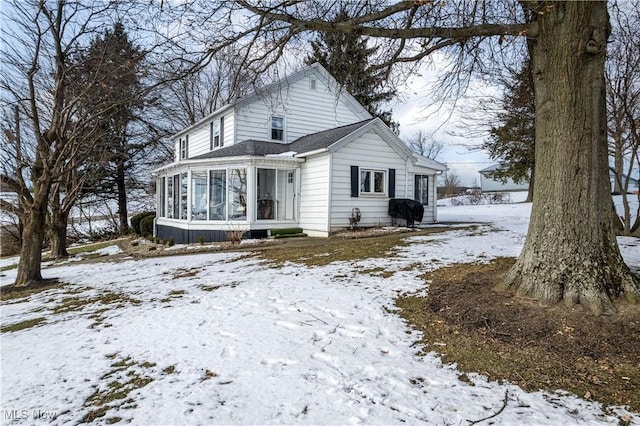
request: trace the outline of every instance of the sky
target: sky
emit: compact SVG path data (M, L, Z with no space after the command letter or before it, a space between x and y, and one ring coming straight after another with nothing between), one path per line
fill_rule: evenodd
M428 285L421 277L426 272L459 262L485 262L500 256L516 257L524 244L531 203L517 203L500 205L440 206L439 219L477 222L477 228L461 228L426 236L409 237L409 245L397 248L397 255L310 267L290 262L276 268L245 252L205 253L136 260L130 257L110 261L107 256L121 253L115 245L101 250L104 262L45 264L43 277L57 277L67 285L38 293L27 298L1 303L2 326L40 318L40 325L0 335L0 405L3 424L78 424L88 414L104 409L95 424L173 424L368 424L464 424L500 413L490 420L496 424L577 425L618 425L621 416L628 416L632 424L640 422L640 415L619 407L604 413L599 404L565 392L526 392L513 384L490 381L480 374L469 374L469 382L461 381L454 365L444 365L432 346L419 344L420 334L397 315L394 299L403 294L424 294ZM640 255L635 238L619 238L621 251L629 267L640 270ZM2 284L14 280L16 270L0 272ZM17 262L17 258L0 259L0 267ZM512 202L524 199L522 194L512 194ZM115 391L125 393L119 398L110 398Z
M485 151L477 148L483 141L482 137L468 135L463 131L461 116L468 102L464 99L453 100L444 103L434 100L431 94L438 75L438 70L445 66L441 57L436 57L433 62L435 65L426 64L422 66L418 74L408 79L405 85L401 89L401 94L391 106L393 110L393 118L400 123L400 138L405 139L421 129L437 141L442 142L444 146L437 160L448 165L449 169L457 174L463 186L480 186L480 180L479 171L495 163ZM483 96L497 93L497 89L482 84L478 82L473 82L468 93ZM431 56L442 56L436 53Z

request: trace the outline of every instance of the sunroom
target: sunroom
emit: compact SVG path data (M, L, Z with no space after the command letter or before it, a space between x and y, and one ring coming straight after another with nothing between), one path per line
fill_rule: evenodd
M188 243L206 241L225 241L231 231L244 231L247 238L259 238L267 236L270 229L298 226L298 197L300 185L300 165L304 159L278 155L273 157L254 157L193 160L171 164L156 171L157 206L155 233L158 238L172 239L175 243Z

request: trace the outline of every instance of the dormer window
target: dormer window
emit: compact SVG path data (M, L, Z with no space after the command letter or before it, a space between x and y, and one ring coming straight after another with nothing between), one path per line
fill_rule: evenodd
M284 141L284 117L278 116L271 116L271 139L273 140Z

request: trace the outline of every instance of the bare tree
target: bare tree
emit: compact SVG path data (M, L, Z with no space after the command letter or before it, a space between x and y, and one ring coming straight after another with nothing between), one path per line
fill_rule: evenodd
M414 152L423 156L436 160L444 146L442 142L435 140L433 136L429 136L424 130L419 130L404 140L405 144Z
M451 197L456 196L459 192L461 183L459 177L455 172L451 171L447 171L444 175L443 183L444 189L444 197Z
M214 52L208 64L181 78L167 83L165 90L167 94L161 107L162 113L172 119L168 122L172 127L172 132L193 124L221 107L250 93L255 86L261 84L260 76L255 75L251 70L243 67L238 51L233 45Z
M640 194L633 195L629 194L635 189L630 186L634 170L640 170L640 72L640 52L638 48L640 41L640 3L624 4L624 10L614 8L613 40L610 44L606 73L607 104L608 116L609 154L613 158L614 192L621 195L623 203L622 234L629 235L640 233L640 203L632 215L630 197L640 201ZM632 221L633 216L637 218Z
M424 2L402 1L396 3L376 2L359 3L359 11L349 21L336 23L326 19L335 4L319 1L270 3L268 7L259 1L238 0L237 4L254 13L254 32L275 41L270 55L276 56L283 45L307 31L341 32L361 34L386 44L378 66L385 67L406 63L414 64L438 49L455 55L459 59L451 70L459 79L450 79L444 92L452 93L464 89L468 81L466 69L484 72L501 63L490 60L513 46L524 52L524 44L516 41L525 35L530 45L535 92L536 124L536 183L529 230L522 253L502 286L516 289L518 295L535 298L548 303L585 304L595 313L614 310L613 299L624 294L630 301L640 299L640 282L624 263L618 247L611 219L606 132L606 107L604 74L607 42L610 31L607 3L601 2L545 2L531 1L509 2Z

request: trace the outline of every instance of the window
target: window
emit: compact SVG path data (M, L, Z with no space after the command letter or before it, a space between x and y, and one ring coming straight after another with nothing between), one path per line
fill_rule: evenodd
M161 177L159 180L158 188L159 200L158 204L159 208L159 217L166 217L166 177Z
M284 118L279 116L271 116L271 139L275 140L284 141Z
M229 173L228 189L229 197L228 205L229 209L228 215L231 220L247 220L247 204L246 200L247 194L247 169L231 169Z
M215 138L215 134L216 130L214 126L214 121L210 122L210 150L214 150L212 149L216 146L214 143Z
M209 173L209 220L226 220L226 187L227 189L226 180L226 170L211 170Z
M309 82L310 82L310 89L313 90L317 90L317 80L313 78L311 78Z
M223 135L224 137L224 117L221 117L219 121L212 121L210 124L210 150L213 150L215 148L224 146Z
M175 215L182 220L187 220L188 198L188 193L187 191L188 183L187 179L189 175L185 172L179 175L180 181L180 195L179 212L179 216ZM178 175L175 176L178 177Z
M385 195L385 171L370 170L362 169L360 172L360 194Z
M180 144L180 159L187 159L188 157L188 135L186 135L185 138L181 138L179 142Z
M191 214L192 220L206 220L208 215L207 180L207 171L194 172L191 173Z
M414 195L414 199L424 205L428 205L429 175L415 175Z
M179 196L180 180L180 176L176 174L172 178L173 182L172 187L170 184L169 188L171 195L169 202L171 207L169 213L171 218L177 219L181 216L179 215L180 207Z

